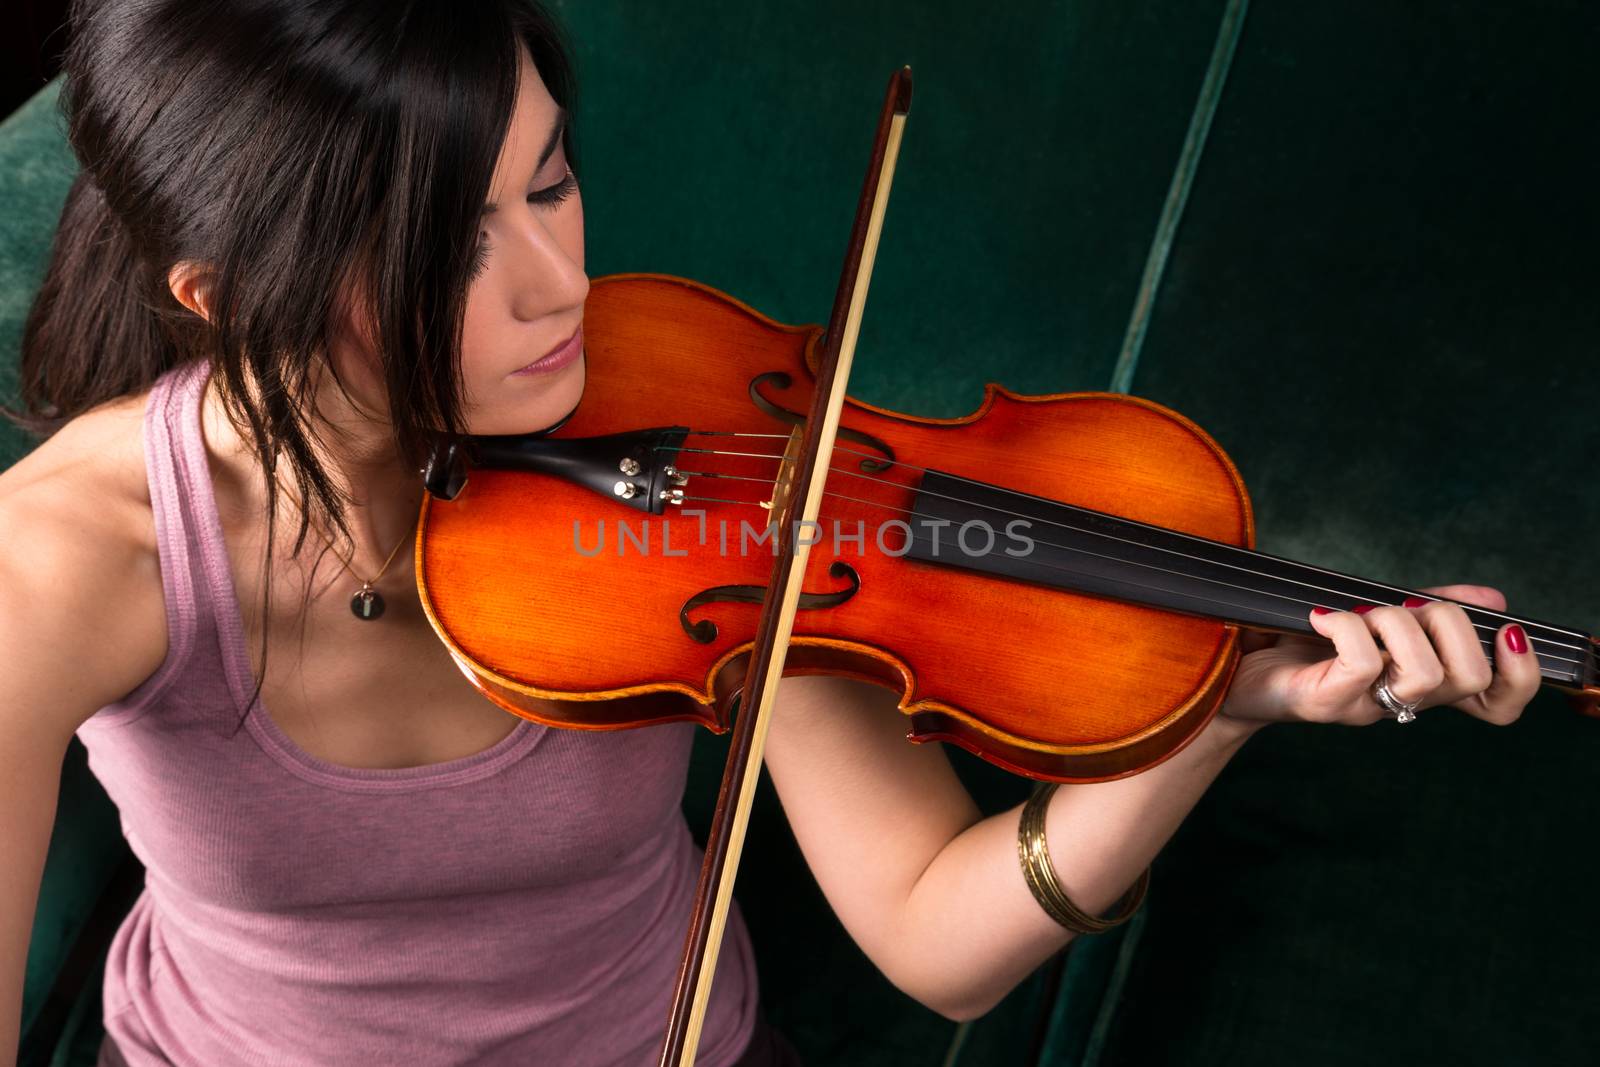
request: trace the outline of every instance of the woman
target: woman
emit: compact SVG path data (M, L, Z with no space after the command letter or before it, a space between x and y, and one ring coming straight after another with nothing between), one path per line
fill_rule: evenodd
M149 0L78 5L62 103L83 172L71 190L23 346L27 423L51 436L0 479L0 758L18 771L0 812L0 847L20 876L0 883L0 1048L15 1046L25 952L64 750L79 735L147 872L147 887L118 931L106 966L103 1064L352 1062L634 1064L653 1063L699 862L679 809L692 726L596 734L546 729L502 713L463 681L419 609L410 562L423 442L433 430L518 434L551 425L583 393L584 230L570 119L575 108L570 67L556 25L531 0L391 5L362 0L202 5ZM1385 716L1372 691L1383 680L1397 699L1509 724L1538 689L1538 668L1515 624L1500 628L1491 665L1459 605L1427 601L1415 607L1311 614L1315 639L1252 637L1221 712L1191 745L1141 776L1039 795L1053 893L1032 889L1018 862L1021 809L982 818L938 746L908 746L888 694L844 679L787 679L766 747L768 768L810 867L851 935L897 987L953 1020L979 1016L1072 937L1082 917L1112 911L1229 757L1266 721L1371 723ZM794 1062L794 1051L761 1020L748 934L732 917L698 1057L705 1066ZM1428 592L1503 611L1497 590L1457 584Z

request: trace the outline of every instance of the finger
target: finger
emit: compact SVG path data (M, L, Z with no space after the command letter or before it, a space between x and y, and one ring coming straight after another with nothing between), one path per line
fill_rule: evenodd
M1423 630L1415 611L1403 607L1379 606L1364 611L1356 610L1383 643L1392 658L1387 675L1388 688L1398 700L1408 704L1425 704L1445 680L1445 670L1428 636ZM1376 709L1383 710L1369 692L1368 698Z
M1481 693L1494 681L1494 672L1484 648L1484 639L1493 640L1492 635L1483 633L1459 604L1447 600L1427 603L1412 612L1431 643L1444 669L1444 681L1429 699L1432 704L1455 704L1464 698Z
M1380 717L1370 699L1369 689L1386 665L1370 629L1359 615L1318 606L1310 610L1309 621L1313 630L1333 643L1337 655L1312 669L1311 683L1314 689L1305 702L1303 712L1308 717L1323 721L1370 722Z
M1516 721L1539 689L1542 679L1537 656L1525 631L1520 625L1513 623L1500 628L1495 637L1495 670L1493 680L1485 690L1456 703L1457 707L1485 721L1500 725L1507 725Z

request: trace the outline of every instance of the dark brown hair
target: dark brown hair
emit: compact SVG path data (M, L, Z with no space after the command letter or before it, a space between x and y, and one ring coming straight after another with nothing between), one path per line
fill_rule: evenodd
M304 508L293 550L298 556L312 519L349 540L345 496L316 459L311 371L322 365L338 381L327 355L343 299L368 324L378 347L398 454L420 469L433 433L461 430L460 343L479 217L515 104L521 41L557 104L574 111L576 86L570 51L560 27L535 0L213 0L73 0L59 105L80 170L66 198L44 280L25 323L20 369L22 411L0 408L0 415L43 437L100 403L148 389L166 369L207 359L230 419L252 443L267 477L268 521L264 587L270 590L280 456L286 459ZM169 268L186 259L206 266L210 322L179 304L168 287ZM263 604L262 671L250 703L256 702L265 674L267 604ZM570 125L566 151L576 170Z

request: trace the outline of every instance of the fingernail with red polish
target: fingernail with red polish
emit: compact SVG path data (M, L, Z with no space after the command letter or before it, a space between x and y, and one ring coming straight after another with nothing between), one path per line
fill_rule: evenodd
M1312 614L1326 614L1333 613L1333 609L1319 605L1312 608Z
M1525 653L1528 649L1526 636L1520 625L1513 624L1506 631L1507 644L1514 653Z
M1373 606L1369 605L1358 605L1351 610L1358 614L1365 614L1373 610Z
M1430 602L1426 599L1414 596L1409 596L1403 601L1403 606L1410 608L1415 608L1424 606Z

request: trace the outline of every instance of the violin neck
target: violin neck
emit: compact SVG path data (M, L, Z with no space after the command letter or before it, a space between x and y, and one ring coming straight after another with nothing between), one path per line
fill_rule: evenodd
M1433 601L1444 598L1323 568L940 472L927 471L913 503L912 537L907 557L1234 623L1254 629L1318 636L1307 618L1314 605L1348 611L1360 606L1401 605L1409 596ZM1584 689L1596 683L1595 644L1586 632L1462 603L1492 664L1497 630L1513 621L1524 627L1547 684ZM994 533L993 538L962 531L969 522Z

